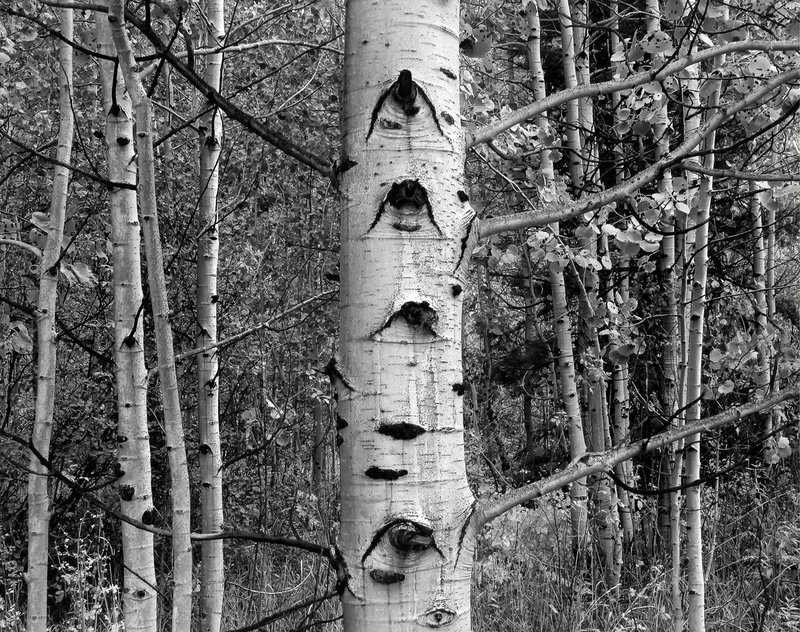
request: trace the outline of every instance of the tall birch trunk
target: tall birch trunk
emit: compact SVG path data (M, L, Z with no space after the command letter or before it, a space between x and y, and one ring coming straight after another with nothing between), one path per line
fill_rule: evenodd
M117 453L122 475L118 482L122 514L138 521L153 505L151 482L150 447L147 420L147 373L145 365L142 314L141 243L136 191L132 189L114 188L109 193L113 253L115 372L117 397L118 443ZM157 595L152 534L124 522L121 526L124 569L122 596L125 628L128 632L155 632L157 625ZM110 181L135 185L137 176L135 159L132 103L120 77L115 77L113 62L101 60L99 64L102 87L102 105L106 120L105 138ZM116 54L106 17L99 14L95 22L100 52L106 55Z
M222 136L223 132L221 115L217 109L212 109L200 124L199 234L197 258L197 304L199 332L196 345L201 348L217 343L217 274L219 254L219 237L217 207ZM219 422L219 370L217 349L198 355L197 364L198 390L198 426L200 445L200 464L202 529L204 533L220 532L223 521L223 508L220 435ZM223 540L212 540L202 542L201 613L201 627L204 632L220 632L224 587ZM210 30L208 46L218 47L224 44L224 8L222 0L206 0L206 14ZM217 90L221 90L222 52L206 57L205 81Z
M459 2L427 0L417 2L350 0L347 5L343 126L340 323L339 356L327 367L338 394L341 472L341 551L350 572L349 589L342 594L345 632L407 631L447 626L449 631L470 631L470 584L475 540L470 516L475 502L466 480L462 413L461 310L468 261L475 243L474 214L467 201L463 176L464 142L460 124L458 66Z
M708 229L713 189L713 178L709 175L702 175L697 199L697 206L692 215L695 237L688 326L688 347L686 381L687 423L698 420L701 414L700 403L703 392L702 370L705 306L707 284L708 252ZM702 485L696 484L686 490L688 625L689 632L705 632L705 589L702 540ZM686 438L686 483L691 484L700 478L701 459L700 455L701 441L700 432ZM710 170L714 168L715 134L713 130L704 140L702 147L704 153L703 166ZM708 112L714 112L719 106L720 89L719 84L709 94L706 106ZM714 60L712 74L719 71L725 63L725 56L721 55ZM699 118L699 111L694 117Z
M109 22L126 86L133 100L136 125L136 146L139 174L139 202L156 341L160 385L171 482L173 587L172 600L172 632L182 632L190 630L192 607L192 553L190 535L190 490L171 326L157 211L151 104L139 76L124 21L124 0L110 0Z
M27 632L44 632L47 628L47 604L50 509L47 466L40 461L39 455L48 459L52 434L56 391L55 384L56 376L57 346L55 326L59 270L70 172L67 167L56 165L54 171L47 235L39 272L39 290L37 304L37 369L35 415L31 444L38 454L31 453L28 483L28 557L27 580ZM73 50L70 44L74 31L72 9L59 9L60 31L66 41L59 41L57 74L59 87L59 128L56 157L62 164L70 164L74 132L73 102Z

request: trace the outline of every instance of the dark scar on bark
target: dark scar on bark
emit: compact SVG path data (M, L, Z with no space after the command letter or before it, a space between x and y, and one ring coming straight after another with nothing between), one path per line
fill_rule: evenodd
M404 553L425 551L432 548L444 559L444 554L436 545L433 533L433 529L427 526L411 520L398 520L393 523L388 531L388 538L391 545L396 549Z
M457 614L454 610L447 608L438 608L424 613L421 618L421 624L426 627L435 628L440 628L448 626L455 621Z
M391 96L396 100L407 117L414 117L420 109L416 102L419 96L430 109L435 124L441 135L444 136L435 108L422 87L413 80L412 73L404 68L400 73L398 79L387 88L380 96L372 112L368 133L365 140L369 139L374 130L380 112L386 100Z
M451 125L455 124L455 119L447 112L442 112L441 115L442 119L447 123Z
M469 201L469 197L466 192L462 191L464 190L460 190L456 192L459 199L462 203L467 203L465 202Z
M400 182L394 182L380 205L377 213L367 232L371 231L378 223L386 210L387 204L399 211L404 207L414 207L418 213L426 209L428 219L441 235L442 232L435 219L427 190L418 180L407 179ZM408 232L413 232L419 229L419 226L408 226L399 221L391 225L396 229Z
M339 415L337 415L336 424L337 431L345 428L349 425L347 421L342 417Z
M339 434L337 432L336 442L337 448L342 446L341 445L345 442L344 441L343 437Z
M471 519L475 512L477 507L477 499L472 504L469 511L466 519L459 535L455 558L455 564L457 564L461 551L466 532L469 526Z
M322 372L330 378L332 383L335 378L342 382L342 384L352 391L356 390L346 379L339 368L336 358L332 357L324 368Z
M377 427L377 432L395 439L402 440L410 440L415 438L426 432L426 429L418 425L405 422L397 423L382 423Z
M404 469L398 469L398 470L387 468L381 468L376 466L372 466L365 471L365 475L372 479L392 481L396 480L408 474L408 470Z
M405 575L401 573L376 569L370 570L370 577L377 583L383 584L387 585L404 581L405 579Z
M446 76L449 78L454 80L457 79L457 75L453 71L449 69L444 67L440 67L440 71Z
M398 532L397 537L390 533L390 544L402 551L420 551L432 548L444 558L444 554L436 545L432 529L415 521L399 518L389 522L377 530L361 559L362 565L380 542L384 535L391 531ZM400 532L408 532L411 539L415 538L414 534L419 534L416 542L411 542L404 548L406 537ZM397 546L394 542L398 542L402 546ZM425 538L424 542L418 538Z
M390 327L397 318L401 317L407 322L409 326L421 329L434 336L438 336L433 328L438 320L438 316L436 312L427 301L418 302L410 301L403 304L400 309L389 317L385 325L380 328L377 333Z
M463 291L462 285L458 284L454 284L452 287L452 293L454 297L456 297L460 295Z
M470 219L466 229L465 234L461 241L461 252L457 263L455 269L458 270L464 257L465 257L466 247L475 222L477 218L477 214Z
M463 383L454 383L452 386L452 390L455 392L459 395L463 395L465 391L465 388Z

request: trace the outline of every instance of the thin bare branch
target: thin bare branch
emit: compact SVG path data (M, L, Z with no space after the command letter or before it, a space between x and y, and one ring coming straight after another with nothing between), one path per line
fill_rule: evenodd
M758 104L772 92L785 84L800 79L800 68L795 68L778 76L758 89L752 91L749 95L726 108L720 108L719 112L710 118L706 124L688 137L677 147L663 158L621 184L596 194L588 196L565 206L545 209L540 212L530 211L511 215L495 217L480 222L480 238L503 232L544 225L565 220L597 209L605 205L631 197L644 186L656 180L667 170L680 163L691 154L703 139L737 114ZM797 107L797 101L792 107Z
M511 491L497 498L481 502L473 520L473 526L477 529L518 505L558 490L575 481L588 476L611 471L615 465L647 453L660 449L698 432L706 432L731 424L758 413L771 409L784 402L800 398L800 384L757 402L751 402L716 415L687 424L630 444L621 445L603 453L591 453L555 474L536 482Z

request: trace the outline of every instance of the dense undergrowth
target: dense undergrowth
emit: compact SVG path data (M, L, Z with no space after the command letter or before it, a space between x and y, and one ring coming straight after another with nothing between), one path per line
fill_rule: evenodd
M578 573L568 539L569 521L567 498L554 494L531 509L518 507L488 527L479 544L473 591L475 632L665 632L673 630L670 599L670 564L652 527L655 512L646 500L641 507L638 535L643 536L625 556L623 584L614 595L593 586L591 562L587 571ZM736 473L725 487L708 486L704 491L707 574L707 629L728 632L748 631L779 632L800 627L800 525L796 519L800 509L796 464L784 463L770 471L748 470ZM341 630L338 598L323 599L336 582L326 563L308 554L251 543L227 544L226 597L223 630L235 630L288 609L295 609L285 618L264 622L261 629L288 632L307 629L329 631ZM118 582L122 571L113 531L100 513L86 513L75 534L61 533L55 540L51 593L52 632L121 632L125 629ZM5 536L0 553L0 631L24 631L24 578L19 545ZM161 627L168 628L168 595L161 594ZM313 529L323 524L321 513L307 523Z

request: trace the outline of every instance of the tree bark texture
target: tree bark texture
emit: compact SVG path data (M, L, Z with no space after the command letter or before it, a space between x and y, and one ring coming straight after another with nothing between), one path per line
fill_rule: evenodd
M341 550L350 572L349 586L342 596L345 632L411 631L442 627L461 632L470 630L470 587L475 538L469 521L475 502L466 480L462 410L461 312L467 264L474 245L473 212L468 203L463 177L464 142L460 124L458 67L459 3L452 0L425 0L418 2L350 0L347 5L341 189L342 196L340 353L327 367L337 391L341 473Z
M119 59L119 66L133 102L136 126L136 146L139 176L139 203L156 342L160 385L171 482L173 587L172 598L172 632L186 632L190 629L192 609L192 552L190 536L190 490L175 359L157 209L151 104L139 76L124 21L124 0L110 0L110 10L108 18Z
M38 457L48 458L54 421L57 344L55 326L59 271L70 173L68 168L58 165L54 167L53 184L46 241L39 267L39 290L37 304L37 369L35 415L31 444L36 452L31 454L28 481L28 557L27 580L27 632L44 632L47 628L47 604L49 545L50 504L47 467ZM72 40L74 30L72 9L60 9L60 31L67 41L59 41L57 74L59 89L59 129L57 142L56 159L63 164L70 164L74 132L74 120L72 108L73 86L73 50L68 41Z
M199 230L197 261L197 314L199 329L196 346L203 347L217 343L217 307L218 303L217 276L219 257L219 236L217 210L219 182L219 163L221 155L223 131L221 113L209 103L205 107L212 107L210 113L202 119L200 127ZM201 511L203 533L220 532L223 521L222 469L219 418L219 374L218 349L213 349L197 357L198 399L198 428L200 445ZM224 589L223 540L211 540L201 544L202 564L200 606L201 627L204 632L220 632ZM210 28L208 45L216 48L224 44L224 8L222 0L206 0L206 14ZM213 53L206 57L205 81L217 90L221 90L222 53Z
M708 238L713 185L712 176L704 174L701 178L697 199L697 206L692 215L694 238L693 273L691 283L691 300L689 304L686 384L687 424L700 418L703 389L702 373L705 308L707 281L709 243ZM703 559L702 524L702 485L694 485L686 490L687 574L687 618L689 632L705 632L705 589ZM686 438L686 483L699 480L701 463L700 457L701 441L700 432ZM702 146L704 155L703 166L708 169L714 169L715 134L713 130L704 140ZM720 89L719 83L711 91L706 104L707 110L712 113L719 107ZM713 71L719 71L726 61L723 54L714 60ZM699 111L694 111L693 116L699 118Z
M112 229L114 301L114 350L117 399L118 435L117 455L122 475L117 481L122 513L137 521L153 508L151 481L150 448L147 420L147 376L144 353L140 227L135 189L114 188L109 193L109 203ZM122 597L125 627L128 632L154 632L157 628L157 593L152 534L124 522L121 526L124 569ZM102 87L102 106L106 121L105 136L109 180L136 185L137 173L136 169L132 103L120 76L115 76L113 62L101 60L99 64ZM101 54L112 55L116 53L106 16L98 14L96 21L97 38Z

